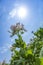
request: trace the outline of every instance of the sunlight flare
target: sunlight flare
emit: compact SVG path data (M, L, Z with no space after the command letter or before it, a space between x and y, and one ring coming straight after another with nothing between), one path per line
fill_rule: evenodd
M19 7L18 12L18 17L23 18L27 15L27 9L24 7Z

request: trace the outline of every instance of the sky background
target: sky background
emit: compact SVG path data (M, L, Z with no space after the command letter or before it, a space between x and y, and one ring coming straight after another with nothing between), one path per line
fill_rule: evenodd
M28 30L26 33L23 35L23 38L25 40L26 43L29 43L30 38L32 38L33 34L30 32L35 31L40 28L39 27L43 27L43 0L0 0L0 62L2 62L5 59L7 62L9 62L11 56L10 48L13 42L15 37L14 37L12 39L10 38L10 34L8 33L8 31L9 30L11 25L16 24L16 22L20 22L24 24L25 28ZM27 16L24 19L22 19L17 16L17 14L15 16L12 15L14 14L14 12L12 13L12 12L14 9L17 9L18 7L20 7L20 6L25 6L27 8L28 12L27 12ZM10 15L11 14L11 15ZM12 16L13 16L13 17Z

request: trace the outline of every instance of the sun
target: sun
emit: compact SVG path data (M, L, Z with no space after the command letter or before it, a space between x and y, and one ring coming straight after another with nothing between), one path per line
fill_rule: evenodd
M18 14L19 18L24 18L26 16L27 12L26 8L24 7L19 7L18 10Z
M23 6L19 6L19 7L12 9L9 13L9 14L12 19L15 15L16 16L20 19L24 19L27 15L27 7Z

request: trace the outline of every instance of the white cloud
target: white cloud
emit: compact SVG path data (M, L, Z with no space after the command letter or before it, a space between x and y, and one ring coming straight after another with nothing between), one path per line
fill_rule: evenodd
M0 48L0 53L4 53L8 51L10 49L11 45L12 44L6 44L6 45Z
M12 9L9 13L10 17L13 18L16 14L16 9Z
M2 49L1 53L5 53L8 49L7 48L3 48L3 51Z

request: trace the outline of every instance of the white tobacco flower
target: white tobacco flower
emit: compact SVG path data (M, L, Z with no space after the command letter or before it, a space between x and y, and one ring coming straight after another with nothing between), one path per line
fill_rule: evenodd
M9 28L13 31L12 32L13 35L19 31L26 31L23 24L17 23L15 24L17 25L13 25Z
M10 27L12 31L15 31L16 30L16 26L14 25L13 25Z

